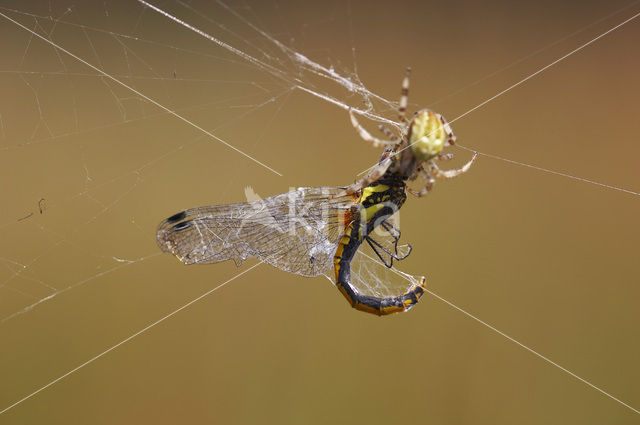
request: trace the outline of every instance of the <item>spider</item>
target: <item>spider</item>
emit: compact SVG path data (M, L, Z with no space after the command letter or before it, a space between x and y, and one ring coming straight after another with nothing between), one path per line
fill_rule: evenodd
M379 130L387 136L388 140L384 140L374 137L360 124L351 108L349 112L352 125L362 139L376 147L385 147L385 151L380 160L365 177L346 187L343 192L335 196L356 194L364 188L373 184L387 174L399 176L403 180L413 181L420 176L423 180L424 186L419 190L407 188L408 192L417 197L421 197L427 194L433 188L436 178L452 178L465 173L471 166L479 153L475 152L472 158L460 168L449 170L441 170L434 160L447 161L453 158L453 153L442 153L444 147L454 145L456 138L443 116L428 109L423 109L416 112L411 120L406 119L410 77L410 68L407 68L402 84L401 95L398 108L398 116L402 130L401 136L397 135L387 127L383 125L378 126Z
M406 311L416 304L425 291L426 280L422 277L411 279L411 286L384 281L382 290L372 285L359 273L362 256L355 256L365 240L386 268L391 268L394 260L404 260L412 250L409 244L406 253L399 252L400 231L387 220L405 203L407 190L417 197L425 196L434 186L434 177L451 178L468 171L477 154L460 169L440 170L434 160L450 160L454 155L442 153L443 147L455 144L455 137L443 116L426 109L417 112L409 122L405 116L408 98L409 72L408 68L403 81L398 113L402 132L401 138L382 125L380 129L390 140L373 138L358 122L353 111L349 110L351 121L361 138L377 147L385 147L382 158L367 176L346 187L299 188L291 192L248 203L202 207L185 210L164 220L157 230L157 241L162 249L175 255L186 264L207 264L233 259L238 266L247 258L252 256L283 270L305 276L318 276L333 266L335 273L335 285L353 307L359 310L379 315L384 315ZM419 192L406 187L406 180L415 180L419 175L426 183ZM372 233L378 226L384 230L383 236Z

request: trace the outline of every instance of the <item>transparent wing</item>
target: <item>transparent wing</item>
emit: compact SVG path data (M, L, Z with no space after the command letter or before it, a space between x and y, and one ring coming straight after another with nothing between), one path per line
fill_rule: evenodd
M411 275L401 271L394 267L387 267L369 246L365 244L360 246L350 264L351 271L350 275L352 284L358 291L362 295L380 298L393 298L409 292L418 287L426 287L426 281L425 277ZM335 284L334 274L324 274L326 278Z
M338 241L345 227L345 215L358 198L353 196L331 197L341 192L343 188L320 187L316 188L301 188L261 200L238 204L201 207L187 210L168 218L160 224L157 233L157 241L162 250L173 254L186 264L198 264L214 263L232 259L238 265L251 256L285 271L305 276L317 276L332 266Z
M425 278L422 276L414 276L403 272L393 267L387 267L376 254L369 245L362 245L356 253L351 263L351 277L352 285L363 295L381 298L386 298L395 297L406 293L412 290L417 286L424 286Z
M424 285L425 278L421 276L413 276L405 273L393 267L394 261L399 261L407 258L411 251L411 246L407 244L400 244L399 214L397 213L379 224L368 236L356 253L351 263L351 273L352 285L363 295L385 298L399 296L411 290L417 285Z
M411 245L399 243L400 236L398 213L383 221L368 235L368 239L362 242L350 264L351 283L361 295L383 298L397 297L412 290L417 286L424 287L426 279L422 276L414 276L403 272L394 267L394 261L401 261L411 253ZM334 283L334 278L324 275Z

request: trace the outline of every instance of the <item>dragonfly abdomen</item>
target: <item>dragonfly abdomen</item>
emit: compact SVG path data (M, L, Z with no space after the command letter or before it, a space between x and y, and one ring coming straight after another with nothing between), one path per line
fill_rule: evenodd
M390 297L377 297L363 294L352 284L351 275L351 262L360 246L365 239L377 226L395 213L402 205L406 199L404 179L386 181L383 178L364 189L358 210L360 214L356 213L354 219L346 228L339 242L334 259L334 268L336 276L336 286L351 305L358 310L378 315L385 315L405 311L415 305L424 292L424 280L401 295Z

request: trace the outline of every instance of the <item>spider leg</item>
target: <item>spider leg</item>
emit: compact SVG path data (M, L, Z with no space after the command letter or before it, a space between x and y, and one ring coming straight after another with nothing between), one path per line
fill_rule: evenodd
M425 186L421 190L417 191L407 187L407 189L411 194L417 197L421 197L427 195L428 193L433 187L435 180L425 169L421 169L420 174L422 178L425 182Z
M370 184L374 182L384 175L387 170L392 162L391 157L387 157L376 165L373 168L369 174L348 186L344 188L344 190L337 194L332 196L331 198L336 198L348 195L352 195L358 192Z
M404 79L403 78L402 84L401 95L398 110L398 116L400 121L407 124L407 120L405 114L408 102L409 84L410 77L410 73L411 69L407 68Z
M390 141L398 145L401 141L399 137L395 134L387 127L381 124L379 126L378 124L378 129L388 137Z
M476 151L473 156L465 165L458 169L448 170L442 170L432 161L428 162L429 166L429 170L432 172L435 177L440 178L452 178L464 173L469 169L476 158L477 158L478 154Z
M352 109L350 107L349 111L351 122L354 128L362 139L370 143L375 147L392 146L396 144L396 142L383 140L373 137L365 128L361 126L354 114Z
M449 153L443 154L441 153L437 155L437 159L441 161L447 161L453 159L454 155L453 153Z

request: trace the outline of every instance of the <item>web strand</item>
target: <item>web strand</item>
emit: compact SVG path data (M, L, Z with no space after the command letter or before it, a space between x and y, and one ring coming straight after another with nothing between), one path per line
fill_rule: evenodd
M425 288L425 292L426 292L460 312L507 339L528 351L543 360L575 378L606 396L631 410L640 415L640 411L631 406L583 378L574 373L555 362L531 348L472 314L461 308L430 290ZM368 255L360 251L360 254L377 263L384 267L384 266L379 260ZM404 279L411 281L403 274L398 272L395 268L391 268L390 270Z
M640 16L640 12L627 19L559 58L517 82L453 119L449 123L451 124L473 112L524 83L534 77L567 58L628 23ZM602 183L582 177L574 176L569 174L531 165L506 158L484 153L477 150L461 146L456 143L456 145L470 151L477 152L482 155L506 162L539 170L545 172L600 186L605 188L619 191L638 196L640 193L615 186ZM401 152L409 148L416 143L415 141L394 154L397 155ZM368 172L378 164L376 164L358 173L361 175Z
M493 96L489 98L472 108L450 121L452 123L462 118L501 96L555 65L595 42L605 36L616 30L640 16L640 12L639 12L615 26L576 48L547 65L543 67L519 81L510 86Z
M392 102L370 91L359 81L355 82L341 75L334 70L311 60L302 54L291 49L253 24L221 1L216 1L219 5L274 45L303 70L327 80L331 81L349 91L364 97L366 104L370 105L370 99L374 99L391 107ZM348 105L328 95L317 92L304 86L304 82L298 78L289 78L283 71L228 44L156 6L151 4L144 0L138 0L138 2L182 26L215 43L219 46L263 70L285 81L293 87L320 98L344 109L349 109ZM395 122L376 114L369 110L365 111L353 108L355 112L374 120L396 126ZM177 2L195 14L194 8L183 2ZM211 21L206 16L202 18Z
M618 14L636 5L640 0L637 0L589 24L541 48L536 50L493 72L445 96L430 103L430 106L436 105L465 91L470 88L475 86L503 72L508 69L510 69L523 62L558 44L571 38Z
M29 28L16 21L0 11L0 16L6 19L44 41L55 48L61 51L94 70L105 77L127 89L149 102L198 130L251 160L272 172L282 177L282 174L232 145L210 132L175 112L123 82L99 68L93 65L67 50Z
M184 309L259 265L258 263L160 319L85 362L1 411L0 415L9 410L96 360ZM66 53L110 79L139 95L162 109L186 122L277 174L282 175L258 161L183 118L116 79L31 30L18 23L0 12L0 15ZM499 334L529 351L540 358L553 365L635 412L640 413L634 408L559 365L490 325L432 292L427 290L432 295ZM547 66L461 115L451 122L461 118L521 84L612 31L640 15L640 13L631 18ZM482 155L507 162L528 167L542 171L617 190L636 195L640 193L600 183L594 181L547 169L515 161L489 154L481 153ZM277 76L275 73L279 72L287 83L292 84L292 82L285 73L238 50L240 56L257 66L261 67L271 74ZM298 88L344 109L348 109L346 104L330 96L316 92L300 85L294 85ZM380 116L364 111L356 111L361 114L377 120L384 120ZM327 68L315 68L318 73L329 72ZM300 55L298 63L305 63L306 58ZM149 6L156 8L141 0L140 2ZM466 147L457 145L464 149L473 150ZM389 120L385 121L391 124L396 124ZM197 31L201 36L206 34ZM185 23L179 22L183 25L190 27ZM351 90L357 90L354 85ZM349 82L347 78L343 80Z
M637 192L619 187L576 176L561 172L536 166L502 157L495 155L482 152L478 152L478 154L494 159L502 161L516 165L525 167L551 174L553 174L583 182L603 187L609 189L619 191L630 194L640 196L640 192ZM457 147L473 152L476 152L472 149L456 143Z
M102 357L145 332L173 316L226 285L232 281L243 275L262 264L262 262L260 262L237 274L231 278L192 300L140 330L88 360L55 379L26 396L10 405L0 411L0 415L6 412L67 377Z

